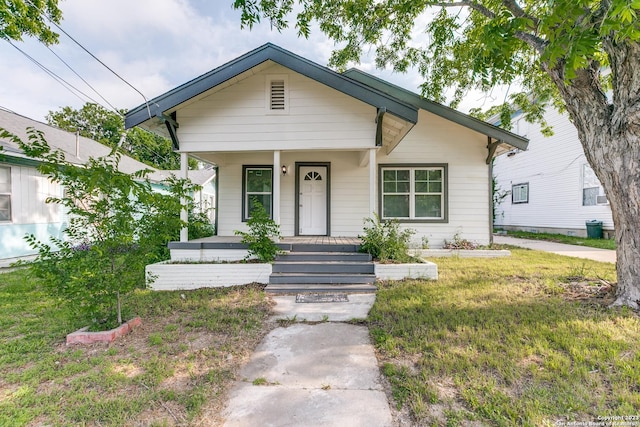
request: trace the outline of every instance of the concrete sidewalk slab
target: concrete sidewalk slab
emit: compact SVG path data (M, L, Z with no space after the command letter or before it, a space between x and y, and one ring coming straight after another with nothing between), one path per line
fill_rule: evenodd
M307 321L311 322L322 321L336 321L334 322L349 321L355 319L365 319L375 300L375 294L348 294L348 302L324 303L296 303L296 296L273 296L272 299L277 303L273 310L276 319L292 319L294 318L298 321Z
M336 322L337 319L365 318L375 299L375 295L365 295L349 294L349 303L295 303L295 296L276 296L275 318L318 320L329 319L334 320L315 324L296 323L288 327L277 328L270 332L256 349L249 362L240 372L242 381L237 382L231 391L229 404L223 413L226 427L273 426L377 426L384 427L394 425L374 350L366 327ZM254 385L255 380L259 383L266 385Z
M593 260L597 261L615 263L616 261L616 251L582 246L565 244L539 240L534 240L517 238L499 235L495 235L493 238L494 243L499 244L505 244L534 250L538 250L567 256Z

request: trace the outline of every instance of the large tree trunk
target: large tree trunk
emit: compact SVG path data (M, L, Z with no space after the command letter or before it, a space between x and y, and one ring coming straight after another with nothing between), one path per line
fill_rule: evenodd
M613 216L617 249L617 277L616 300L614 305L626 305L636 309L640 309L640 134L628 132L624 134L614 135L612 139L600 142L608 148L600 155L595 155L588 156L591 165L600 179L609 200ZM609 135L583 135L580 139L607 139Z
M633 42L617 42L612 38L604 38L603 47L608 54L612 79L612 94L609 99L602 89L600 81L600 64L594 61L588 70L579 70L576 79L565 81L563 64L559 63L552 67L542 64L557 86L566 104L567 110L577 130L587 159L604 187L612 210L617 244L617 284L615 305L625 305L640 310L640 73L638 69L640 62L640 44Z

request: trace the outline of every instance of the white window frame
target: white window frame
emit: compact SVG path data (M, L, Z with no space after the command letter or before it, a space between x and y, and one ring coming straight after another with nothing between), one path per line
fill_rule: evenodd
M380 165L379 172L379 213L382 220L396 219L402 222L448 222L448 194L447 196L448 186L447 181L448 165L444 164L398 164L394 165ZM384 190L384 171L409 171L409 181L410 187L408 193L386 193ZM430 171L437 170L441 171L441 188L439 192L416 192L416 185L415 172L422 170ZM405 194L409 196L409 217L388 217L384 215L385 196L390 195L398 195ZM440 216L436 217L420 217L416 216L416 206L415 197L422 195L440 195Z
M288 75L284 74L270 74L266 75L265 84L265 109L267 114L272 115L280 115L289 113L289 84ZM272 83L278 81L282 81L284 85L284 104L282 109L273 109L271 99L272 101Z
M0 182L0 199L8 200L7 218L0 218L0 223L7 223L12 222L12 191L11 193L12 185L12 172L11 167L7 166L0 166L0 170L6 170L7 182Z
M609 205L608 201L604 203L598 203L598 197L605 196L604 189L601 184L590 165L587 163L583 163L581 170L581 205L586 207L591 206L598 206ZM598 192L596 196L594 204L585 204L585 189L597 189Z
M512 197L512 204L525 204L529 202L529 183L527 182L525 183L521 183L512 185L511 193ZM523 194L523 189L524 191L524 197Z
M243 199L242 204L242 221L245 222L250 218L249 206L250 206L249 199L251 195L270 195L270 206L264 206L271 219L273 216L273 181L274 173L273 166L269 165L243 165L242 190L242 195ZM271 174L271 192L249 192L247 182L249 171L253 170L268 170Z

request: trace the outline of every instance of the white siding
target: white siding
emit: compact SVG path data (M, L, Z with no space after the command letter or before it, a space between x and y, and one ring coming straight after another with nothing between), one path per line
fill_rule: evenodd
M566 116L550 109L544 116L553 129L554 135L547 138L541 134L539 125L527 123L522 119L514 123L514 131L531 139L527 152L519 152L512 156L502 155L495 159L494 168L494 175L500 189L510 191L513 185L521 183L529 183L529 203L512 204L511 195L507 196L498 207L495 223L498 226L511 226L528 230L556 229L560 232L573 230L577 235L586 231L585 220L602 220L604 228L613 229L613 224L610 207L605 205L582 206L582 168L587 162L575 128Z
M57 183L53 183L32 167L10 165L11 170L12 190L11 194L12 214L12 224L40 224L60 221L60 209L58 205L45 203L48 197L59 196L62 194L61 186Z
M374 139L376 109L358 100L278 65L274 65L267 69L199 100L177 111L181 150L191 152L226 151L241 151L291 149L354 149L370 147ZM267 78L271 74L288 75L288 95L289 108L287 114L273 114L266 108Z
M418 243L423 235L429 239L429 245L434 248L441 247L444 240L451 240L457 232L463 238L482 244L488 244L490 240L489 197L489 172L485 161L487 154L487 137L420 109L418 123L392 153L387 156L380 152L378 156L378 163L448 163L448 223L407 223L406 227L415 229L418 233L414 238Z
M363 218L369 215L368 167L358 167L359 153L348 151L312 151L308 152L282 152L281 157L282 164L288 166L291 171L285 176L281 176L281 224L280 229L283 236L295 236L295 162L317 162L330 164L330 174L331 236L357 236L362 230ZM258 153L228 154L225 158L225 165L219 166L218 235L225 236L232 236L235 230L246 230L246 224L242 222L242 165L273 165L273 153L267 153Z
M280 177L280 229L283 236L296 236L295 223L295 162L330 163L330 236L356 236L362 233L363 219L370 216L369 165L359 166L375 143L375 108L278 65L274 65L177 110L181 151L198 153L219 163L218 232L219 236L232 236L235 230L246 231L246 223L242 223L242 165L273 165L273 150L279 150L281 164L289 167L289 174ZM448 221L444 223L407 223L406 227L417 229L416 242L420 242L422 235L428 237L431 247L438 247L458 233L464 238L486 245L490 240L489 183L489 167L485 164L487 140L485 136L427 112L420 110L417 124L389 156L383 148L378 151L376 165L383 163L446 163L448 176ZM266 106L268 74L288 75L289 109L287 113L270 114Z

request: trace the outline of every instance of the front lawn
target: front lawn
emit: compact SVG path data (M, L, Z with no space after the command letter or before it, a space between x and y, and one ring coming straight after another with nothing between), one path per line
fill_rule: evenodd
M512 257L495 259L438 258L439 280L434 282L422 281L391 282L380 290L370 316L370 331L378 350L384 372L390 381L395 405L402 408L401 415L412 418L412 425L446 425L551 426L560 421L597 421L599 416L635 416L640 414L640 318L628 309L610 309L605 306L612 299L607 282L615 279L615 267L611 264L581 260L533 251L512 249Z
M542 240L560 243L597 248L603 249L616 250L616 243L614 239L598 239L582 237L570 236L561 234L541 233L536 233L521 231L510 231L512 230L506 232L508 236L512 237L537 240Z
M0 274L0 426L42 425L63 426L77 425L108 426L132 425L149 426L182 425L218 425L220 408L226 403L226 392L239 367L251 353L269 326L266 322L270 305L261 287L248 286L229 289L206 289L194 291L161 292L139 291L124 302L128 311L142 317L143 324L131 334L110 345L68 346L64 344L66 334L84 326L69 320L69 313L42 290L38 281L28 277L25 269L16 272Z

